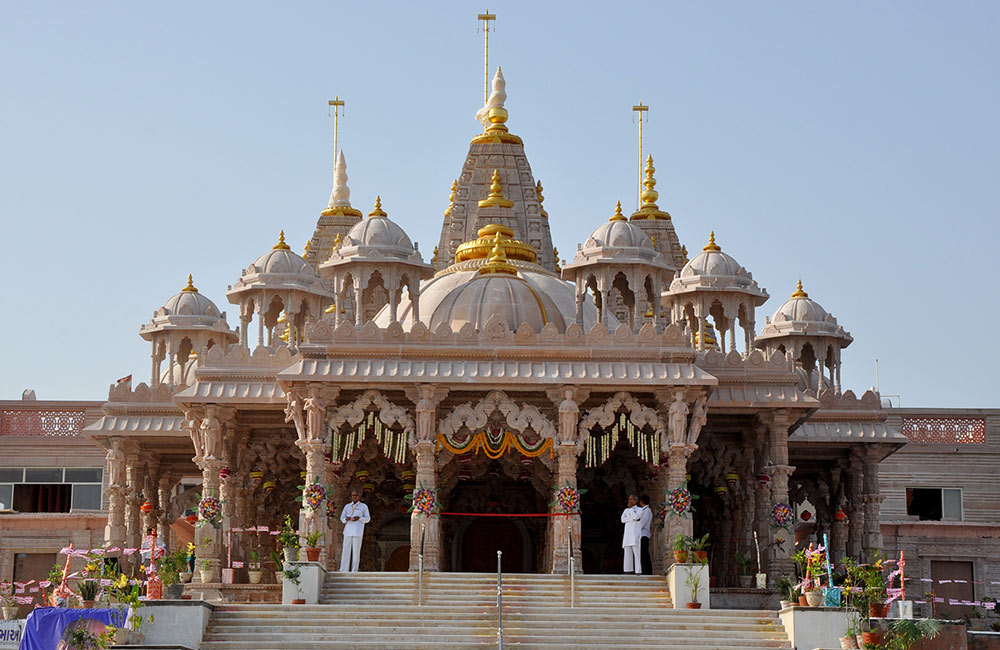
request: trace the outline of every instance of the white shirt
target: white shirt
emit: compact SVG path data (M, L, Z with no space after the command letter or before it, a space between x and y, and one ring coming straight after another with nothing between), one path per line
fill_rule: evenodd
M365 503L358 501L357 503L353 502L348 502L344 507L340 518L341 522L345 524L343 534L345 536L363 536L364 530L364 525L370 521L370 516L368 508ZM356 521L348 521L347 517L354 517L354 515L361 518Z
M636 546L640 544L641 530L640 520L641 514L641 509L637 506L633 506L625 509L621 516L621 521L625 524L622 544L623 548L630 546Z
M647 505L641 508L640 522L641 530L641 537L651 537L651 532L650 528L652 520L652 513L650 507Z

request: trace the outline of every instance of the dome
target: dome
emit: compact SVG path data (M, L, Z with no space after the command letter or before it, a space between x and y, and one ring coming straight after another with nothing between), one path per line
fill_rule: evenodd
M303 257L292 251L285 242L283 230L279 235L279 241L269 250L258 258L244 270L241 276L227 292L228 300L234 304L240 304L243 296L257 295L261 290L282 291L299 291L326 297L331 296L324 289L319 278L313 268Z
M234 332L230 331L226 322L226 313L220 311L213 301L201 294L193 284L193 277L189 274L187 284L181 291L170 298L154 313L150 322L140 327L140 336L150 341L155 333L171 331L176 332L193 332L198 331L207 332L212 336L218 336L221 341L235 340L236 336Z
M411 261L421 261L419 254L404 229L390 219L382 209L380 197L377 197L374 210L364 219L360 221L350 229L340 245L331 253L330 262L337 262L350 259L354 260L368 258L390 258Z
M537 333L547 323L552 321L561 332L565 331L565 322L559 308L547 294L537 291L523 279L514 275L479 275L474 279L451 290L435 308L430 318L429 327L432 331L442 324L448 324L453 331L457 331L467 323L471 323L477 330L481 330L489 319L497 314L510 330L517 330L522 323L526 323Z
M273 248L257 258L245 272L244 276L252 274L267 274L297 276L304 278L312 279L316 277L312 267L300 256L291 250L285 242L283 229L279 236L279 241Z
M723 252L719 246L715 244L714 231L710 235L709 244L682 268L679 275L680 278L693 278L701 276L751 278L751 274L731 256Z
M836 318L815 301L811 299L803 289L801 280L799 280L795 292L767 321L762 331L757 337L757 347L765 347L771 344L776 345L789 337L801 336L830 338L839 340L842 348L848 346L854 339L838 322Z
M600 247L609 248L652 248L652 243L648 235L640 228L623 219L613 219L602 224L591 234L584 244L584 248L596 248Z
M189 274L188 284L184 289L167 300L161 308L157 311L157 315L164 316L204 316L216 318L221 317L221 313L214 302L199 292L193 285L193 278Z
M799 280L797 289L790 299L785 302L775 313L771 320L775 322L782 321L814 322L819 323L827 322L828 317L833 318L817 302L809 298L807 293L802 288L801 280Z

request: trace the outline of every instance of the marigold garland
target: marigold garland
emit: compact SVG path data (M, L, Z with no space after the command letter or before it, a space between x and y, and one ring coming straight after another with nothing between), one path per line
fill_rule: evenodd
M463 442L452 439L442 434L437 434L438 448L442 447L457 455L472 453L478 454L481 449L488 458L496 460L507 454L512 448L524 456L530 458L539 457L548 450L550 457L555 457L551 439L541 439L534 445L527 444L519 435L507 430L498 430L493 431L487 430L470 436Z
M407 512L425 515L433 514L437 512L437 506L435 490L433 490L422 487L414 491L412 495L407 495L407 500L413 501Z
M568 483L562 487L557 489L555 494L556 498L550 505L557 507L564 513L578 513L581 500L579 496L587 490L578 490L574 488Z

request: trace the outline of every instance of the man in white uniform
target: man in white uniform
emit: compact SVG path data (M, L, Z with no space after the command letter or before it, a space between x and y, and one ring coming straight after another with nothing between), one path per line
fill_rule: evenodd
M641 510L640 524L641 528L641 572L645 575L652 575L652 565L649 547L651 535L652 513L651 509L649 505L650 500L648 495L643 494L639 498L638 502Z
M628 506L621 515L621 521L625 525L622 545L624 560L624 573L634 573L640 576L642 572L641 557L641 510L637 505L638 501L635 495L628 495Z
M367 505L360 501L360 493L357 489L351 492L351 502L345 504L340 518L344 526L343 535L342 558L340 572L346 572L351 571L355 572L359 571L360 554L365 524L371 520Z

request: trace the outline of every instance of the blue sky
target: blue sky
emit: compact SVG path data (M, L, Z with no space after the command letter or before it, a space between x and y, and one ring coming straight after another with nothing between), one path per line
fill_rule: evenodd
M499 16L491 39L491 62L505 69L511 130L523 137L533 172L543 183L555 243L565 256L613 211L616 199L634 207L636 135L630 108L640 100L651 106L644 142L656 161L660 206L671 212L681 241L696 252L714 228L719 244L748 268L773 297L757 312L760 323L793 292L796 279L856 337L844 354L844 384L860 392L874 383L874 358L880 357L882 394L901 394L903 406L999 407L992 381L1000 356L990 331L1000 317L996 284L997 202L1000 3L930 3L669 2L644 4L504 2L488 5ZM337 93L348 101L339 139L347 157L353 203L366 211L379 193L385 209L429 255L438 238L451 180L459 174L482 100L482 37L474 17L486 7L467 3L75 3L32 2L0 4L0 81L0 216L5 244L0 399L15 399L29 386L43 399L103 399L112 380L129 373L148 381L149 349L136 330L193 272L196 285L235 319L224 289L285 230L291 244L301 250L328 198L332 176L332 123L325 103Z

